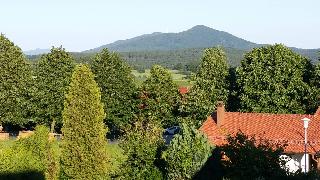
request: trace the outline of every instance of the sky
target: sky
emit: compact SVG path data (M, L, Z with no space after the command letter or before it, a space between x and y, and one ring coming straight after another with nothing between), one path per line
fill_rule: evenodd
M204 25L218 30L225 31L244 39L257 43L265 43L269 44L282 43L288 46L303 48L320 48L320 0L199 0L112 0L0 0L1 9L0 14L0 32L4 34L24 51L39 48L44 49L62 45L69 51L81 51L93 48L116 41L154 32L180 32L191 28L196 25Z

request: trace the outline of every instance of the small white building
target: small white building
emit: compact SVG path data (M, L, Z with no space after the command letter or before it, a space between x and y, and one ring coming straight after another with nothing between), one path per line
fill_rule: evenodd
M218 146L227 143L225 136L236 133L240 130L247 135L253 135L260 138L269 140L276 143L286 144L285 153L281 158L290 158L285 167L291 172L295 172L300 169L303 173L306 167L307 172L313 168L320 169L320 158L316 156L316 153L320 151L320 106L314 115L294 114L282 114L260 113L227 112L225 110L223 102L218 102L216 112L212 113L203 124L200 129L208 137L209 141ZM305 157L304 128L304 124L302 120L304 118L310 119L309 125L307 129L307 154Z

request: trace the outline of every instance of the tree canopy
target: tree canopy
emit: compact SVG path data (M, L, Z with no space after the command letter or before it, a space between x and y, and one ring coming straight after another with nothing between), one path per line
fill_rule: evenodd
M28 88L30 87L32 80L30 67L25 58L23 54L21 49L12 42L2 34L0 36L0 101L0 123L7 123L17 125L25 125L28 121L28 113L31 107L28 103L29 103L30 93Z
M142 111L149 115L151 115L157 119L164 127L168 127L177 124L176 117L175 115L177 112L178 105L177 105L179 94L177 86L174 83L170 72L166 69L158 65L154 65L150 71L150 75L147 79L142 86L142 93L141 97L143 106Z
M102 101L104 104L106 115L105 121L108 125L112 134L120 133L116 131L118 131L133 118L134 112L137 107L137 88L135 84L133 75L131 73L131 68L122 60L118 54L114 53L110 53L107 49L103 49L102 51L95 56L91 64L92 71L95 75L95 79L101 89L102 97Z
M228 95L228 84L227 80L229 72L228 66L225 54L221 48L207 48L204 52L201 62L197 72L193 77L192 80L194 83L190 91L182 101L180 108L180 110L183 114L187 116L192 116L200 125L210 113L214 111L215 107L217 101L222 101L226 102Z
M35 100L37 107L36 115L39 123L43 123L49 125L52 123L56 123L61 126L62 124L62 118L61 114L63 109L63 104L68 85L69 85L71 76L75 65L73 57L68 53L62 47L56 48L53 47L50 53L42 56L40 60L36 65L35 70L35 85L37 89Z
M245 55L240 67L237 70L237 83L239 88L240 106L240 111L251 112L285 113L306 113L308 107L309 95L311 92L309 84L311 79L310 72L312 72L312 66L310 61L286 47L280 44L275 45L255 48L250 52Z

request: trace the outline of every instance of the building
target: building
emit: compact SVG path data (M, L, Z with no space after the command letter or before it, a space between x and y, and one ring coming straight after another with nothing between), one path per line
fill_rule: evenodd
M282 114L260 113L226 112L224 106L223 102L218 102L216 112L212 113L203 124L200 129L208 137L209 141L217 146L227 143L226 138L227 135L231 135L236 133L240 130L247 135L254 136L258 138L266 139L274 143L287 144L284 156L291 156L290 160L286 165L289 169L289 171L294 172L299 169L304 170L305 166L304 145L304 128L302 118L308 118L312 121L309 122L307 148L307 159L306 168L308 172L312 167L320 169L320 160L316 155L320 150L320 106L314 115L298 114Z

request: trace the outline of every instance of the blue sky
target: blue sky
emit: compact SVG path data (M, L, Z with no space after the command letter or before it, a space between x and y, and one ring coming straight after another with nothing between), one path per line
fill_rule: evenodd
M0 31L13 41L24 50L63 45L68 51L80 51L89 49L121 39L126 39L143 34L155 32L179 32L190 28L196 25L205 25L215 29L226 31L232 34L250 41L260 43L280 43L301 48L320 48L320 0L314 0L196 0L161 0L157 1L149 0L116 0L112 1L104 0L0 0L1 5L0 18Z

